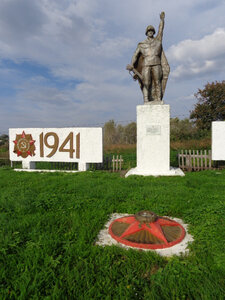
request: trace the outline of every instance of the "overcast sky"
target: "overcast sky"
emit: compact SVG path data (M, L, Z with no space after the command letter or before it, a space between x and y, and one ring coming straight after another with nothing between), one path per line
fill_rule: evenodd
M158 30L160 12L165 10L165 23L163 45L171 70L164 98L164 102L171 105L171 117L188 117L196 102L194 94L208 82L224 80L225 58L225 0L190 0L186 1L170 0L68 0L0 0L0 133L8 133L8 128L17 127L52 127L101 125L108 120L113 119L121 124L136 120L136 106L143 103L142 93L137 82L133 81L126 68L139 42L145 39L145 28L151 24Z

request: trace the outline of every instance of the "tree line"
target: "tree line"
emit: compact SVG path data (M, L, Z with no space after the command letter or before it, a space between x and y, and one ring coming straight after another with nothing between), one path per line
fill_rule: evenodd
M134 122L128 124L124 126L120 124L116 124L114 120L107 121L104 126L104 145L123 144L136 144L136 123ZM176 117L170 119L170 135L171 141L185 140L194 139L202 137L206 135L206 131L199 131L195 125L194 122L187 118L182 120Z
M211 125L212 121L225 121L225 79L221 82L217 82L207 83L203 89L198 89L198 91L195 95L197 102L193 110L190 114L190 118L180 119L178 117L170 119L170 135L171 141L179 141L196 139L200 139L205 137L210 136ZM120 124L116 124L114 120L107 121L104 126L104 145L121 144L136 144L136 123L132 122L124 126Z
M106 145L119 144L135 144L136 142L136 123L134 122L129 123L129 124L124 126L120 124L116 124L115 120L110 120L104 124L103 133L104 131L104 144Z
M4 134L1 134L3 135L0 135L0 146L7 144L9 139L8 135Z

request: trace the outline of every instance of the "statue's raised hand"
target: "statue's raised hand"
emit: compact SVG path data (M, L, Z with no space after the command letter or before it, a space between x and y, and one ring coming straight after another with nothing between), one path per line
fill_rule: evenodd
M160 17L161 20L164 20L165 16L165 12L161 12Z

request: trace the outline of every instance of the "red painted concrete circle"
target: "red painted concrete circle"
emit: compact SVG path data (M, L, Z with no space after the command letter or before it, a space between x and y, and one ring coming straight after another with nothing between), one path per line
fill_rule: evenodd
M181 242L184 238L186 234L185 230L182 225L175 221L167 218L159 217L158 218L155 222L143 224L143 223L138 222L134 215L131 216L119 218L115 220L110 224L109 229L109 233L112 237L114 239L118 242L125 245L136 248L145 249L163 249L171 247ZM150 244L138 243L126 240L123 236L127 230L127 235L128 235L132 234L132 230L134 234L135 233L142 230L147 230L157 238L163 241L163 244ZM180 228L181 229L181 233L180 237L175 240L171 242L167 242L167 241L162 231L161 226L175 226ZM112 227L115 222L126 223L131 225L121 234L121 236L115 235L112 230ZM130 229L132 227L133 229ZM160 231L161 228L161 232Z

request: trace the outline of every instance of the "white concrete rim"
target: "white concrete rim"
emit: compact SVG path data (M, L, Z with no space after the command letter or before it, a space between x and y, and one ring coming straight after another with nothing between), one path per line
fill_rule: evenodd
M52 173L56 172L65 173L73 173L84 172L86 171L73 170L69 171L71 170L56 170L40 169L14 169L14 171L19 172L48 172Z

